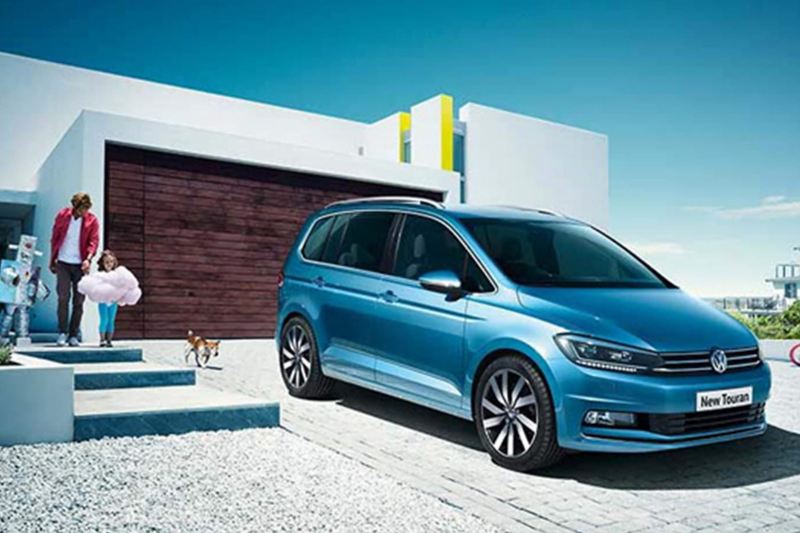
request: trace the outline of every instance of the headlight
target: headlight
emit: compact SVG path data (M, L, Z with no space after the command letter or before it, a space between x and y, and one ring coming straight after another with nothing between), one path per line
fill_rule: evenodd
M575 363L584 366L601 369L631 373L647 371L661 364L661 359L658 354L588 337L570 334L562 334L555 337L556 342L567 357Z

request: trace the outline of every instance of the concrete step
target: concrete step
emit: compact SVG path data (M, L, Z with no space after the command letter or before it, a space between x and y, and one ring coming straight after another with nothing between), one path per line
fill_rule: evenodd
M35 333L30 333L29 337L33 343L50 343L55 344L59 335L58 333L50 332L37 332ZM10 336L14 341L16 338L16 333L11 331Z
M116 362L129 362L142 361L142 350L137 348L116 347L112 348L100 348L95 346L67 347L62 348L50 345L32 345L16 349L20 353L65 364L70 364Z
M142 362L122 362L118 363L91 363L74 365L74 372L75 390L113 389L194 385L196 381L196 374L194 369L173 367Z
M277 403L200 386L171 386L140 389L135 388L75 391L75 440L85 440L109 437L178 434L196 431L231 430L260 427L276 427L279 423L279 407Z

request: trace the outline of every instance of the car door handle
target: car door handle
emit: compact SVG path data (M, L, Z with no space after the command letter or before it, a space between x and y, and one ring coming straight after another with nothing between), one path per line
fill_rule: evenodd
M389 290L379 294L379 298L384 301L388 303L393 303L398 302L399 298L393 291Z
M318 287L324 287L326 284L325 279L320 276L316 277L311 281Z

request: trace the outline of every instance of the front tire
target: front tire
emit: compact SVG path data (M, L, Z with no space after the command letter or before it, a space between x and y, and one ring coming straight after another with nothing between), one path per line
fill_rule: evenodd
M279 352L279 360L281 375L289 393L293 396L310 399L327 397L330 393L335 382L331 379L324 376L321 370L317 343L312 329L305 319L298 317L293 317L286 322L282 328Z
M474 417L480 440L494 462L506 468L518 471L530 471L547 467L559 461L566 452L558 445L553 404L547 386L541 374L528 359L517 355L508 355L493 361L480 376L474 401Z

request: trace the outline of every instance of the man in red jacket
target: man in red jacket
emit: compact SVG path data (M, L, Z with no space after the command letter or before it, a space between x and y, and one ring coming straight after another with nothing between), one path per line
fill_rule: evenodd
M59 211L55 218L52 232L50 269L57 277L59 337L57 342L59 346L79 346L78 336L83 312L84 295L78 292L77 287L80 280L90 269L92 259L97 251L99 240L99 223L95 215L90 212L92 205L90 196L86 193L78 192L71 199L72 207L66 207ZM72 312L70 318L69 313L70 297L72 301Z

